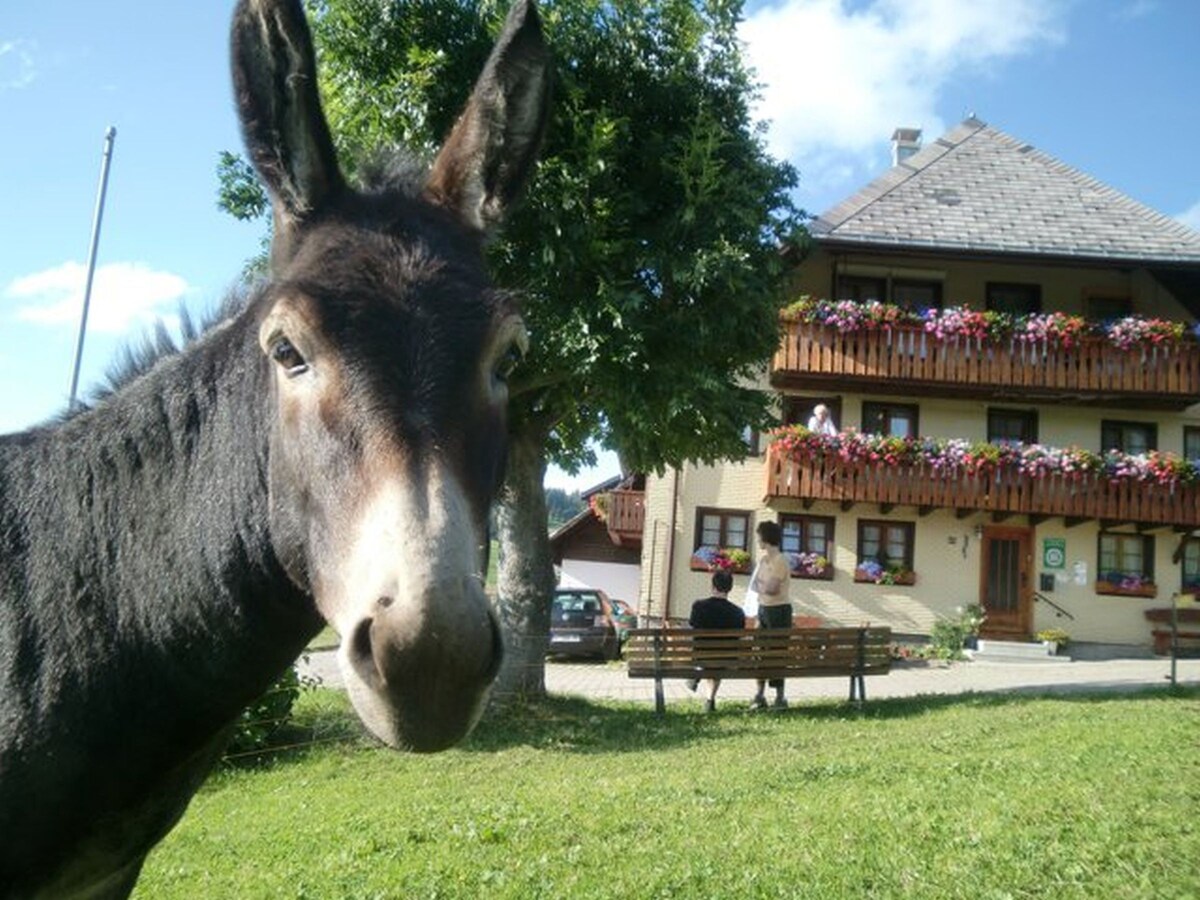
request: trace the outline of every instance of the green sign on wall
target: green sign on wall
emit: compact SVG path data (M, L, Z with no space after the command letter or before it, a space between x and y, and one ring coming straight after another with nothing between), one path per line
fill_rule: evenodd
M1062 538L1044 538L1043 543L1043 569L1065 569L1065 555L1066 541Z

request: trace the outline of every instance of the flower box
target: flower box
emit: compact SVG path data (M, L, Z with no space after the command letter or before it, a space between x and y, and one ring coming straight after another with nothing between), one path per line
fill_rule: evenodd
M703 546L696 549L690 558L690 570L695 571L701 571L710 572L723 569L733 574L749 574L752 570L752 560L748 552L734 549L720 549L713 547Z
M832 581L834 576L834 568L830 561L824 556L813 552L801 553L790 552L786 554L788 561L791 577L810 580L821 580Z
M892 572L880 571L875 567L868 567L860 566L855 569L854 581L858 583L871 583L885 585L914 585L916 580L916 572L908 571L898 571Z
M1137 586L1129 585L1099 579L1095 584L1095 590L1097 594L1138 597L1155 597L1157 593L1157 585L1148 582Z

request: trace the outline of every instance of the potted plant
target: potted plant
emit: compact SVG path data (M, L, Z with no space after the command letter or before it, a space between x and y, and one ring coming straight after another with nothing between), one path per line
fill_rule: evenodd
M1157 593L1157 588L1155 583L1141 575L1125 573L1117 571L1100 572L1095 588L1096 593L1122 596L1155 597Z
M1041 642L1045 645L1053 645L1053 651L1055 655L1063 652L1066 648L1069 642L1069 635L1065 630L1056 628L1040 630L1035 635L1035 639Z

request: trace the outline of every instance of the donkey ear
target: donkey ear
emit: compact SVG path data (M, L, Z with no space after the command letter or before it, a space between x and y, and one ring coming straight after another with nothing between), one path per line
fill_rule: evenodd
M426 195L435 202L456 210L468 224L485 232L497 227L507 207L515 200L533 168L548 114L550 60L534 0L515 0L500 36L462 114L439 153L427 182Z
M271 193L275 220L273 255L286 248L297 225L343 186L330 133L320 105L312 40L300 0L240 0L234 14L231 39L234 89L244 140L255 168Z

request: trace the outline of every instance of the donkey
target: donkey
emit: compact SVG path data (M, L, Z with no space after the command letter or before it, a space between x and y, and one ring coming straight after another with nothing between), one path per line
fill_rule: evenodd
M517 0L464 111L425 176L387 179L357 191L344 180L318 97L313 47L300 0L239 0L232 25L232 64L237 108L250 157L272 198L271 278L235 314L88 409L55 424L0 438L0 897L126 897L150 848L174 825L218 755L240 709L272 684L326 620L341 634L339 661L353 704L368 730L393 747L435 752L460 740L474 724L500 661L502 640L478 575L488 509L505 467L507 378L528 342L514 298L491 287L485 272L482 247L533 168L547 113L549 58L533 0Z

